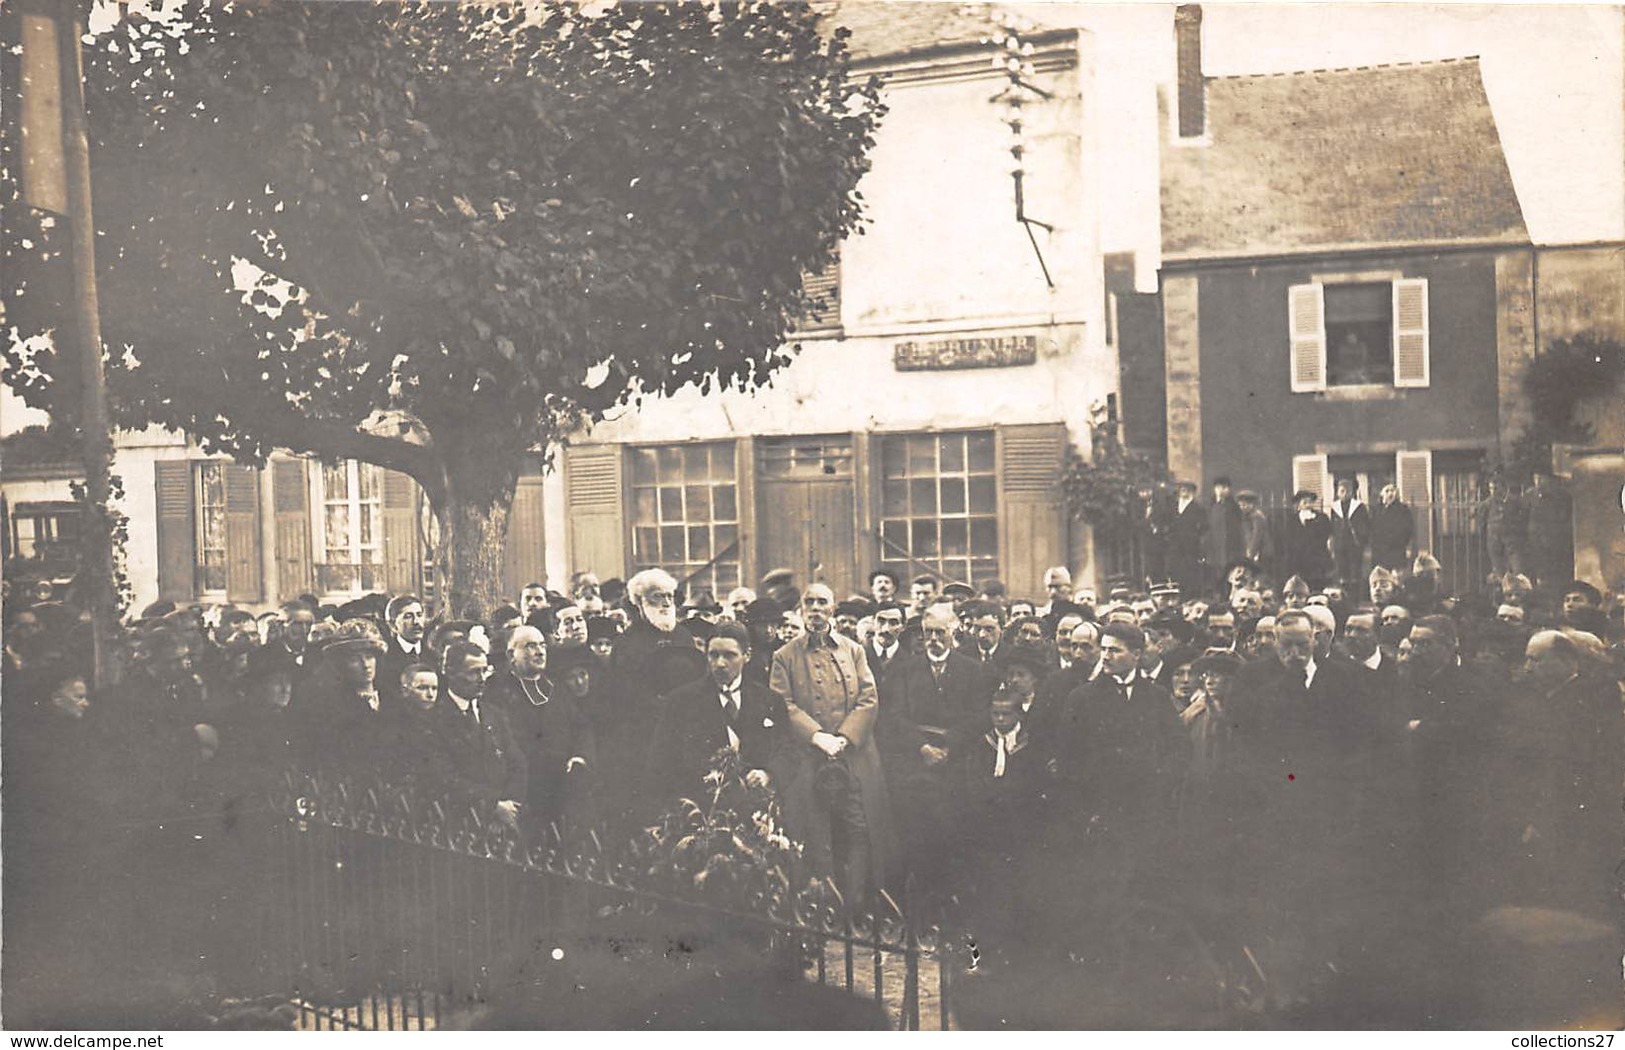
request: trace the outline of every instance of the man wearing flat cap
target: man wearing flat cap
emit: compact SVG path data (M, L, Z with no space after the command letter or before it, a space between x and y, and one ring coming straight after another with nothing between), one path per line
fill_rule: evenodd
M1258 494L1254 491L1244 489L1237 494L1236 499L1241 512L1241 534L1242 556L1256 566L1263 575L1268 576L1273 572L1274 544L1268 515L1260 507Z

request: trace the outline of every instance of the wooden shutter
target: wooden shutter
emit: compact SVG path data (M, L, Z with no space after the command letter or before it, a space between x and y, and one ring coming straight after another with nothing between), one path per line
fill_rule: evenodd
M507 595L518 596L526 583L546 580L543 504L543 478L539 475L519 477L510 516L504 558L504 578Z
M1323 505L1328 501L1333 491L1329 474L1327 457L1323 454L1294 456L1292 461L1293 471L1293 492L1304 490L1316 493Z
M1004 426L997 429L997 468L999 480L999 532L1001 577L1012 594L1043 594L1043 573L1049 567L1067 562L1066 516L1060 494L1060 480L1067 448L1067 435L1064 423Z
M626 576L626 550L623 494L622 450L620 445L568 446L565 456L565 483L569 541L569 566L572 571L591 571L603 579Z
M264 598L260 550L258 470L232 463L223 466L226 518L227 600L236 603L258 603Z
M1291 366L1291 392L1322 391L1326 389L1326 344L1323 288L1318 284L1293 285L1289 290Z
M1410 506L1416 526L1414 541L1417 551L1431 551L1434 543L1432 504L1432 480L1431 451L1403 451L1396 454L1396 476L1400 500Z
M808 298L797 326L797 330L806 331L836 329L841 326L840 291L840 257L838 252L827 266L818 271L805 273L803 277L803 289Z
M311 549L311 524L306 462L302 460L278 460L271 464L276 541L277 599L286 601L314 589Z
M418 486L412 478L400 472L385 469L380 471L382 475L382 495L384 586L392 595L418 592L418 567L421 561L418 532Z
M1394 383L1396 387L1428 387L1430 383L1430 359L1428 320L1428 288L1426 279L1406 279L1393 282L1393 309Z
M181 602L195 598L196 547L193 466L189 461L159 461L154 464L156 494L159 598Z

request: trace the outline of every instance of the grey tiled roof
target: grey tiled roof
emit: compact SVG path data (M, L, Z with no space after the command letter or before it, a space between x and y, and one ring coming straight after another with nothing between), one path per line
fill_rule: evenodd
M1409 64L1208 79L1207 84L1207 144L1174 144L1163 134L1161 189L1163 252L1170 259L1269 255L1360 246L1529 240L1476 58Z
M854 56L859 59L921 51L952 44L979 43L995 28L994 16L998 8L990 4L942 2L927 0L823 0L813 5L828 25L844 26L852 32L849 44Z

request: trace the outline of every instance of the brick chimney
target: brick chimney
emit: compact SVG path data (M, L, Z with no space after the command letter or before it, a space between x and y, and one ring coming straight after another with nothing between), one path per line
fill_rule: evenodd
M1180 138L1199 138L1205 133L1205 90L1201 56L1201 36L1202 10L1200 4L1184 4L1177 8L1175 14L1178 134Z

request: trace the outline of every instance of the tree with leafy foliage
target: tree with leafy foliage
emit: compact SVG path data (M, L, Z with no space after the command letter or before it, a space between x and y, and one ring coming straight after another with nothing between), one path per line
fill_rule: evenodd
M1074 449L1070 451L1062 482L1062 490L1071 518L1087 522L1105 538L1126 539L1138 521L1144 505L1139 498L1140 491L1158 491L1167 487L1171 480L1167 471L1154 455L1123 445L1115 419L1108 418L1104 410L1096 410L1091 417L1091 455L1086 459Z
M1510 462L1515 481L1527 480L1534 472L1551 472L1553 446L1557 444L1586 445L1594 440L1594 429L1583 417L1579 409L1588 398L1617 396L1625 379L1625 344L1588 331L1572 338L1553 340L1549 347L1529 363L1520 381L1529 409L1530 421L1514 442Z
M876 83L851 78L844 30L825 35L806 5L773 3L624 4L588 10L574 4L172 3L147 16L131 9L87 49L86 90L91 126L102 312L116 422L181 428L204 445L254 463L276 448L377 464L415 478L440 523L436 562L452 611L489 610L499 598L502 549L518 473L577 426L650 394L760 385L791 357L784 338L807 304L800 277L823 266L860 220L859 183L882 111ZM7 381L31 403L71 418L77 385L49 342L59 241L50 218L23 208L10 179L5 182Z

